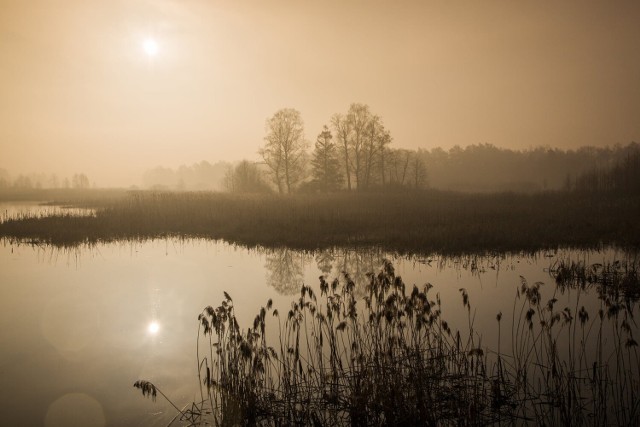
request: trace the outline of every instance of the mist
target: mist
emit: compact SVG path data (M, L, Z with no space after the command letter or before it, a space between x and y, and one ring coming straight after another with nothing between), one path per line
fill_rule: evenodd
M640 301L640 1L594 1L276 0L1 0L0 11L0 414L7 425L83 426L234 425L392 426L421 425L640 425L640 358L638 347Z
M408 1L401 7L381 2L370 8L360 1L294 4L284 1L235 3L199 1L110 2L98 6L72 0L57 3L6 1L0 7L0 83L4 91L0 104L0 166L13 175L42 173L66 176L86 172L100 187L140 185L144 171L160 166L174 169L202 161L260 161L258 152L264 143L266 120L282 107L300 110L306 139L312 143L333 114L344 111L354 102L370 105L394 137L394 147L413 150L489 144L512 151L548 147L566 150L587 146L606 147L640 140L640 94L636 79L640 72L638 2L619 1L614 8L600 3L564 2L560 4L512 5L497 1L464 6ZM151 37L158 46L153 56L144 51L144 42Z

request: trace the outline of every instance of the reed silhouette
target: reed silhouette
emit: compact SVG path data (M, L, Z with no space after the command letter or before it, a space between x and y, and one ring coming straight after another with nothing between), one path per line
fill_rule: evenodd
M539 283L530 284L523 278L517 290L510 327L511 346L482 347L480 334L474 329L472 304L466 289L460 289L463 309L467 312L467 326L455 331L444 317L439 295L431 295L431 285L408 288L387 260L378 274L369 274L364 297L355 296L356 285L348 274L331 282L320 276L320 296L305 285L287 313L279 313L268 300L248 329L239 326L232 297L226 293L219 307L207 306L199 316L197 356L201 385L201 401L193 405L199 421L221 426L240 425L468 425L507 424L540 425L637 425L640 420L640 361L633 333L638 331L632 319L637 312L637 263L585 267L560 265L553 271L559 288L598 287L603 307L592 317L585 308L557 307L557 298L542 302ZM502 325L507 318L498 312L496 319L499 336L509 330ZM267 339L269 327L277 328L276 340ZM177 414L192 423L194 411ZM137 386L146 395L155 390L153 386L141 387ZM606 292L604 288L625 290L621 292Z
M311 250L339 247L366 247L377 246L385 250L403 253L427 253L438 252L444 254L525 251L562 247L596 248L606 245L636 248L640 245L640 196L624 194L571 192L558 192L529 195L508 193L481 195L431 191L420 192L380 193L278 196L201 193L132 192L123 197L83 202L79 201L73 204L97 208L95 216L85 217L60 216L25 218L4 221L0 226L0 236L18 240L25 239L63 246L131 239L148 239L169 237L223 239L232 243L273 248L282 247Z

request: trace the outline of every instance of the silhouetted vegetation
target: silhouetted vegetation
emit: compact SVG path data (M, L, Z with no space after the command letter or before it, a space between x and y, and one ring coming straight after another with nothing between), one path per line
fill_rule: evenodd
M584 289L589 286L596 287L601 299L630 302L640 300L640 272L638 264L634 262L624 262L616 261L612 263L602 264L598 263L589 265L583 262L573 262L561 261L551 272L559 288L567 287Z
M0 191L14 190L21 191L48 189L87 189L91 187L95 187L95 183L92 185L87 175L83 173L75 173L70 177L61 178L54 174L38 173L24 174L20 174L13 179L5 169L0 168Z
M234 193L270 193L271 190L264 177L262 172L255 163L244 160L233 167L229 167L225 175L224 182L224 186L227 191Z
M323 192L333 192L341 189L343 178L339 166L339 155L338 150L334 142L332 141L333 137L327 126L324 126L323 130L317 137L311 162L313 179L312 186Z
M450 191L477 192L497 192L510 191L531 193L558 190L607 191L624 188L638 192L637 162L640 155L640 147L636 142L610 147L583 147L573 150L542 147L520 150L500 148L490 144L480 144L463 147L455 146L447 151L441 148L411 150L392 147L391 132L385 129L380 118L371 113L368 106L354 103L347 113L332 115L330 127L319 132L328 148L324 158L315 150L311 153L297 151L295 157L299 161L293 171L295 180L289 184L293 192L325 191L323 181L328 187L328 191L353 190L380 191L410 188L417 189L431 188ZM144 172L142 182L144 188L160 191L229 190L226 174L229 169L237 167L238 163L218 162L213 164L203 161L189 166L183 165L175 169L160 166ZM20 189L72 188L73 177L61 178L54 174L34 173L12 177L7 170L0 168L0 190L9 188ZM254 163L261 174L274 171L265 163ZM364 117L360 138L355 129L360 116ZM279 191L272 174L272 191ZM278 160L277 149L269 160ZM356 170L362 175L359 179Z
M368 105L353 102L346 114L335 114L332 118L332 123L339 142L344 171L344 175L347 180L347 189L367 190L375 185L384 186L387 182L386 158L388 151L388 146L392 141L391 134L384 126L380 117L372 113Z
M267 134L265 138L265 145L259 152L269 170L272 181L277 188L279 194L291 194L300 181L304 178L305 166L306 142L304 138L304 127L300 112L291 108L286 108L278 111L267 121Z
M7 221L0 225L0 236L21 239L37 240L58 245L67 245L123 239L145 239L171 236L221 239L250 246L281 247L316 249L337 246L377 246L392 251L420 253L462 253L534 250L562 246L591 248L609 244L636 248L640 243L640 197L632 195L576 193L502 194L477 195L432 191L417 192L373 193L277 197L268 195L239 195L208 193L173 193L133 192L124 197L111 200L96 200L96 217L79 218L58 216Z
M300 295L286 314L273 309L271 300L259 311L251 327L244 329L237 320L233 300L225 291L221 306L205 308L199 317L197 356L202 399L187 412L178 410L183 420L209 422L215 425L352 425L483 425L494 424L559 425L637 425L640 421L640 360L631 322L638 309L635 301L604 297L598 314L589 313L584 306L557 308L558 300L542 301L539 283L530 284L523 278L517 291L510 325L503 326L503 313L497 313L498 348L482 347L482 336L474 329L472 304L465 289L460 289L467 327L455 330L445 318L439 296L430 292L431 285L408 288L387 260L378 275L370 274L363 299L354 296L355 283L346 273L342 280L320 277L319 297L310 286L301 286ZM156 396L156 386L141 379L134 384L145 395ZM511 334L511 346L501 346L500 336ZM579 284L567 278L560 281L568 288ZM629 278L623 274L611 286ZM267 332L276 327L275 338ZM627 271L637 271L636 265Z
M607 170L633 153L640 151L640 146L636 143L631 143L625 146L603 147L584 147L574 150L564 150L548 147L538 147L521 151L496 147L490 144L471 145L463 148L456 146L448 150L437 148L429 150L418 150L418 154L423 160L428 173L430 186L437 189L473 192L515 191L524 192L534 192L572 188L576 179L583 174L595 169Z
M592 170L581 175L576 179L571 188L577 191L588 192L601 192L605 191L636 194L640 194L640 149L629 151L625 157L619 160L611 167Z
M306 163L303 123L299 111L292 109L279 110L269 121L265 147L260 152L272 175L273 181L280 193L291 193L299 188L303 190L335 191L340 189L364 191L403 187L418 189L430 186L438 189L471 192L489 192L504 191L535 192L574 188L579 185L590 188L599 183L584 175L595 169L606 170L640 152L637 143L609 148L582 147L576 150L564 150L542 147L521 151L499 148L489 144L471 145L465 148L455 146L446 152L442 148L410 150L389 147L393 140L390 131L385 128L380 117L372 113L368 105L353 102L345 114L334 114L331 118L331 130L325 126L317 140L311 168ZM610 186L624 178L619 171L614 173L619 178L599 179L603 185Z

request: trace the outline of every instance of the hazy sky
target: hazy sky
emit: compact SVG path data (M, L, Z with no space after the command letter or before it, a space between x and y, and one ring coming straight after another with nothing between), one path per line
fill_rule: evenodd
M412 148L490 143L503 147L523 148L546 145L568 148L584 145L607 145L640 141L640 1L491 1L209 0L0 0L0 167L13 173L39 171L67 174L84 171L100 185L138 184L141 171L157 165L174 167L199 161L258 159L257 151L263 142L265 120L279 108L298 108L304 118L307 138L312 142L333 113L346 111L351 102L367 103L383 119L397 147ZM153 58L145 53L143 43L146 38L155 38L159 50Z

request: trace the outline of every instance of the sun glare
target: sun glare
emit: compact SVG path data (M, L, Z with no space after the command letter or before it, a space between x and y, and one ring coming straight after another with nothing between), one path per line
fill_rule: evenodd
M148 333L152 335L156 335L159 331L160 327L159 323L155 321L151 321L153 322L150 322L147 328Z
M143 43L142 45L143 49L147 56L152 57L156 56L158 54L159 50L159 46L156 40L152 38L146 38Z

